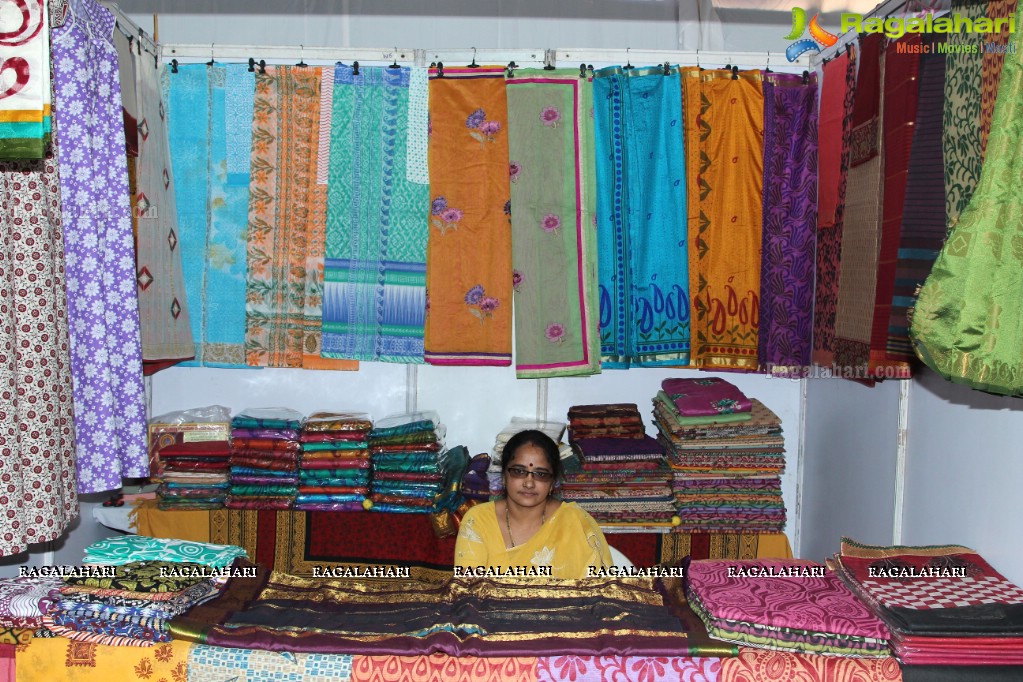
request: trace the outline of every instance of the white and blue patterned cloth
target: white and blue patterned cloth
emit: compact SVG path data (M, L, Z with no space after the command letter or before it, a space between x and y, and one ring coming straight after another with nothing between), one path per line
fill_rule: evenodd
M190 649L188 659L188 682L345 682L351 679L352 655L278 652L247 649L236 649L203 645L195 645Z

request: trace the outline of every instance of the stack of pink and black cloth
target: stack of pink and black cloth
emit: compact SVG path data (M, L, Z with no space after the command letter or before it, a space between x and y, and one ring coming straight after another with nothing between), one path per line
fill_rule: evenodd
M760 559L756 560L695 560L686 565L686 594L689 604L705 624L710 636L742 646L807 654L863 658L890 657L888 628L836 575L821 564L799 559Z
M428 513L433 511L435 499L442 491L447 473L448 458L444 448L445 427L440 423L439 415L433 410L392 415L375 422L368 439L372 469L370 491L373 511L405 513Z
M368 414L352 412L316 412L304 420L299 438L301 449L298 473L298 491L294 509L311 511L361 511L369 493L371 463L367 438L373 426Z
M293 507L298 490L298 465L301 448L299 437L304 415L290 408L252 408L241 412L232 419L232 439L230 463L230 487L225 507L239 509L256 509L285 510Z
M1008 580L975 551L964 546L868 546L843 537L840 552L834 556L833 564L838 575L887 625L892 633L892 649L902 665L904 679L1023 680L1023 589Z
M786 512L782 497L780 476L785 467L783 438L780 419L760 401L748 398L734 385L720 378L666 379L653 402L655 424L659 432L658 440L664 447L672 473L672 488L682 530L692 532L780 532L785 526Z
M567 466L561 493L565 500L575 502L603 525L629 527L638 530L645 526L670 525L675 512L669 480L670 472L665 462L663 449L656 439L646 435L642 418L635 404L574 405L568 412L570 441L580 463Z

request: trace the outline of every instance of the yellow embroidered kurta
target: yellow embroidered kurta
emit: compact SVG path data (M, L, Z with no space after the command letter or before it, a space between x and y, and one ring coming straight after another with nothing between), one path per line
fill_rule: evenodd
M499 567L506 570L511 567L550 566L552 578L575 579L587 577L587 567L609 567L613 565L608 545L597 523L589 514L574 503L563 503L535 534L526 542L510 549L506 549L494 501L472 507L465 515L461 524L455 550L455 565L461 567Z

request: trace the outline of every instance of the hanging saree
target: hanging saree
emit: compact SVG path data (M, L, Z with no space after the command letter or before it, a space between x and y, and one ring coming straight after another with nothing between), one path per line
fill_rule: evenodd
M65 285L64 246L61 225L61 198L55 150L52 146L46 160L0 160L0 287L8 292L0 309L0 385L17 388L0 392L0 477L5 483L5 501L0 507L0 555L8 556L28 550L28 545L57 539L78 515L71 363ZM23 228L34 223L34 233Z
M184 364L220 367L244 367L246 236L249 195L249 164L254 76L244 65L210 66L202 64L184 64L174 73L165 68L162 75L166 94L169 139L186 295L189 302L195 360Z
M70 0L62 25L54 25L52 35L56 125L66 131L58 153L65 244L67 297L75 410L78 492L97 492L120 488L123 477L144 477L150 472L145 437L146 430L134 245L132 235L117 54L113 41L114 15L93 0Z
M946 209L950 229L954 228L970 200L979 179L984 156L984 148L981 142L983 43L987 36L977 32L955 32L948 35L949 52L955 55L955 59L948 59L946 67L943 144L944 150ZM974 21L986 16L986 5L972 0L953 0L950 12Z
M303 307L304 327L302 331L301 356L301 366L305 369L349 369L348 364L322 357L322 305L324 294L325 247L327 231L328 171L330 160L330 133L331 129L334 71L334 67L321 67L320 98L318 111L317 144L312 147L311 167L315 168L315 176L310 175L310 209L308 216Z
M635 69L611 67L595 72L593 84L597 187L606 188L597 195L597 223L601 360L604 367L683 365L689 361L690 332L688 244L686 220L686 166L684 157L680 83L677 68L670 68L666 77L662 67Z
M881 219L882 171L882 129L883 35L867 34L860 38L860 63L854 99L851 157L848 178L847 201L842 232L838 294L836 309L834 350L835 362L843 375L867 379L876 287Z
M888 357L889 327L895 284L895 276L908 177L909 164L917 109L921 39L920 35L908 35L896 41L889 41L885 49L883 93L884 104L883 125L883 192L881 229L868 369L869 376L881 378L909 378L910 370L907 361ZM909 347L908 337L895 340Z
M692 241L690 279L694 313L692 366L710 369L757 369L758 357L762 227L764 103L761 72L749 71L734 77L731 71L688 69L683 72L687 166L700 172L688 174L688 222Z
M600 341L597 332L597 263L595 221L595 177L591 80L578 78L578 71L520 70L508 82L509 141L513 248L513 283L515 306L516 377L535 378L594 374L600 372Z
M256 75L251 166L247 261L245 357L247 365L302 368L308 333L318 334L321 324L321 317L307 318L307 257L310 252L310 235L317 243L317 221L322 220L325 206L317 206L317 199L323 197L316 184L320 126L320 68L276 66ZM357 362L336 361L332 363L319 363L318 369L357 369Z
M427 225L422 216L429 201L429 185L408 181L406 169L409 138L408 116L410 68L361 67L357 75L350 65L336 65L333 95L330 174L323 309L323 356L406 363L422 363L425 305Z
M824 222L828 219L822 212L818 227L816 257L816 285L814 307L813 349L812 358L814 364L829 367L834 363L835 318L837 305L842 233L845 211L846 190L851 151L852 118L857 68L855 47L825 65L820 108L821 112L821 124L819 130L822 151L835 145L834 135L839 146L837 172L825 174L823 166L819 177L819 199L823 208L826 195L834 193L834 216L830 226ZM837 126L832 121L826 126L825 110L840 112Z
M1023 370L1019 362L1023 347L1023 311L1018 304L1019 273L1023 263L1023 208L1017 186L1011 181L1023 171L1023 156L1020 142L1023 138L1023 115L1018 104L1023 96L1023 69L1018 32L1012 39L1003 72L984 167L976 192L946 241L919 295L912 318L911 333L915 351L926 364L949 380L993 393L1013 395L1023 394Z
M889 326L887 352L889 358L905 361L915 357L909 337L908 311L914 304L917 292L929 273L946 236L946 219L944 195L944 170L942 150L942 127L946 56L938 51L938 45L945 41L944 34L923 35L927 50L920 57L917 111L910 156Z
M430 133L429 152L430 198L426 277L425 361L437 365L509 365L511 361L511 296L512 290L511 237L508 223L509 187L506 89L503 68L445 68L442 74L431 69L429 87Z
M842 159L843 126L845 113L843 105L847 86L845 74L849 60L848 54L843 54L823 64L823 81L820 91L820 106L818 128L818 229L835 227L840 187L844 177L841 171Z
M760 316L758 358L760 367L807 367L811 360L815 266L815 240L817 212L817 86L815 74L805 83L796 75L767 73L763 83L764 105L763 224L762 228Z
M1000 29L983 36L984 45L981 69L980 141L983 158L991 128L991 121L1006 53L997 48L1008 45L1010 37L1008 21L999 25L995 24ZM1005 19L1015 12L1018 0L988 0L986 11L986 16L992 20Z
M51 133L50 36L46 3L42 0L23 0L3 16L14 21L3 21L0 44L3 48L3 72L13 77L4 79L5 90L0 93L0 159L43 159Z
M131 117L135 120L134 135L135 158L129 161L133 223L136 237L136 264L143 365L144 374L149 374L195 356L195 351L183 273L173 178L171 171L165 110L162 97L158 67L147 52L140 56L119 31L115 31L122 85L122 97L126 135ZM125 70L133 78L125 84Z

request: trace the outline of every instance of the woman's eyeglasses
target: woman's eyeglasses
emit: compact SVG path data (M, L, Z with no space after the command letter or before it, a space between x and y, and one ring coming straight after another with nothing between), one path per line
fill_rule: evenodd
M515 479L524 479L528 476L532 475L535 481L542 482L550 482L553 478L553 473L545 471L532 471L520 466L511 466L506 469L506 473Z

